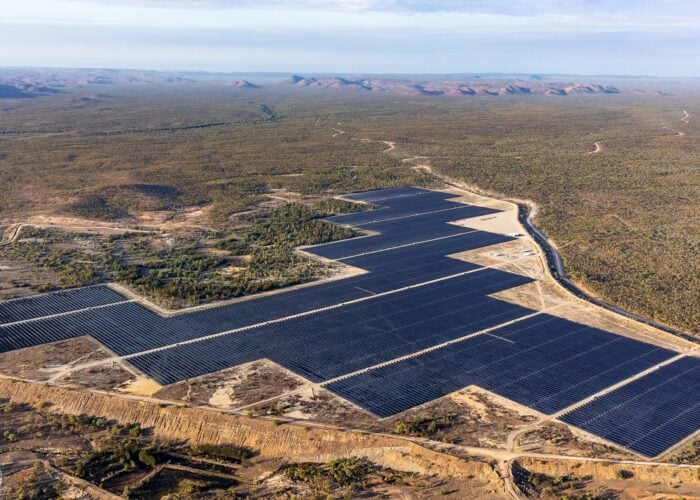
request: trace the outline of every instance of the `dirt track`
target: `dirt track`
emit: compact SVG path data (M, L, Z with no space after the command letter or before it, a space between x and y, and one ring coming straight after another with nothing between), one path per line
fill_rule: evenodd
M0 245L6 245L10 244L15 241L21 230L25 225L25 224L18 223L13 225L8 228L2 236L4 237L0 239Z

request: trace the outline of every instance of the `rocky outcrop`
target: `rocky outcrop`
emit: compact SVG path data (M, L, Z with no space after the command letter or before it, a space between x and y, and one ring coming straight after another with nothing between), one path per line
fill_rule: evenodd
M621 92L617 87L592 83L570 83L544 82L537 80L504 80L482 81L478 78L471 81L446 80L434 81L418 81L389 78L374 78L356 79L340 77L303 77L296 75L287 80L289 84L299 87L326 88L368 91L385 91L410 96L468 96L479 95L483 96L528 95L534 94L547 95L594 94L609 94Z
M237 80L227 85L230 87L242 89L258 89L262 88L261 86L254 84L247 80Z

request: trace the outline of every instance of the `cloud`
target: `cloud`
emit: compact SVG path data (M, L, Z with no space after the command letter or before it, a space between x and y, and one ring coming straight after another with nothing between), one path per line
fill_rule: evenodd
M484 71L631 73L683 75L696 71L700 48L700 1L681 5L675 0L634 1L610 0L507 0L243 0L33 0L29 2L8 2L0 19L0 46L5 47L2 65L50 65L270 71L439 72Z
M548 14L557 15L589 14L644 15L700 15L700 3L686 0L94 0L99 3L149 6L163 8L193 9L270 9L301 10L393 12L398 13L459 12L527 16Z
M242 71L276 71L306 74L322 72L355 73L424 73L494 72L606 74L647 74L669 76L697 76L694 63L700 56L700 34L693 32L683 35L651 35L644 33L606 33L565 35L501 33L492 35L423 33L418 38L413 30L374 31L359 33L354 30L277 30L273 32L250 30L207 29L189 30L103 26L87 27L40 26L30 27L16 25L0 29L0 45L7 48L4 64L14 66L115 67L172 70Z

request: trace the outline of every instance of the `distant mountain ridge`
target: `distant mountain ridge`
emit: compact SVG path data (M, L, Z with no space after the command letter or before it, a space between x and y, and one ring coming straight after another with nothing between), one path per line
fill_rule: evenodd
M688 79L682 82L649 78L616 77L603 75L547 75L512 73L505 74L487 73L468 73L436 75L366 74L312 74L304 76L279 73L219 73L125 69L17 68L0 68L0 99L10 99L39 97L57 93L70 93L81 87L92 87L95 94L101 93L97 87L144 85L171 85L212 84L243 91L258 89L323 88L371 93L378 92L408 96L490 96L551 95L556 96L592 94L611 94L624 93L655 96L668 95L668 89L696 88L700 80ZM664 86L663 90L658 89L660 84Z
M286 80L288 84L300 87L309 87L372 91L376 92L383 91L409 96L466 96L473 95L492 96L515 95L530 95L534 94L563 96L573 94L615 94L623 92L616 86L593 83L567 82L546 82L535 79L529 80L503 80L483 81L478 77L468 81L450 80L412 80L372 78L360 79L354 79L342 77L306 77L295 75Z
M58 89L41 85L37 83L27 82L0 81L0 98L32 98L40 95L44 95L58 92Z
M262 86L254 84L247 80L243 79L241 80L237 80L227 85L228 87L232 87L242 89L258 89L263 88Z
M158 84L195 83L196 80L171 73L151 71L98 69L94 70L48 69L22 69L0 68L0 98L38 97L44 95L62 92L69 87L80 87L96 85L100 86L138 84Z

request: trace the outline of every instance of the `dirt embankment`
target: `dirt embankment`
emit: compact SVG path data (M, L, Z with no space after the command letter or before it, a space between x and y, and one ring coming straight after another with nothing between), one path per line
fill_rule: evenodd
M583 461L579 462L548 460L542 460L531 458L521 458L517 460L523 467L532 472L536 472L555 477L560 477L572 474L579 476L591 476L597 480L612 481L618 480L626 473L635 480L629 483L640 482L677 489L681 485L687 485L691 490L693 494L700 494L700 474L697 468L682 468L670 465L660 465L654 464L646 465L627 463L616 464L597 461Z
M502 488L498 475L489 464L477 461L469 461L436 452L402 439L335 430L288 425L201 409L176 406L165 406L154 403L97 393L4 379L0 383L0 394L14 402L38 406L50 404L52 411L76 415L84 414L102 417L122 423L137 422L163 440L187 441L193 444L209 443L214 444L230 443L249 448L263 458L278 459L288 462L323 462L342 456L356 456L365 457L381 466L429 475L476 480L495 494Z

